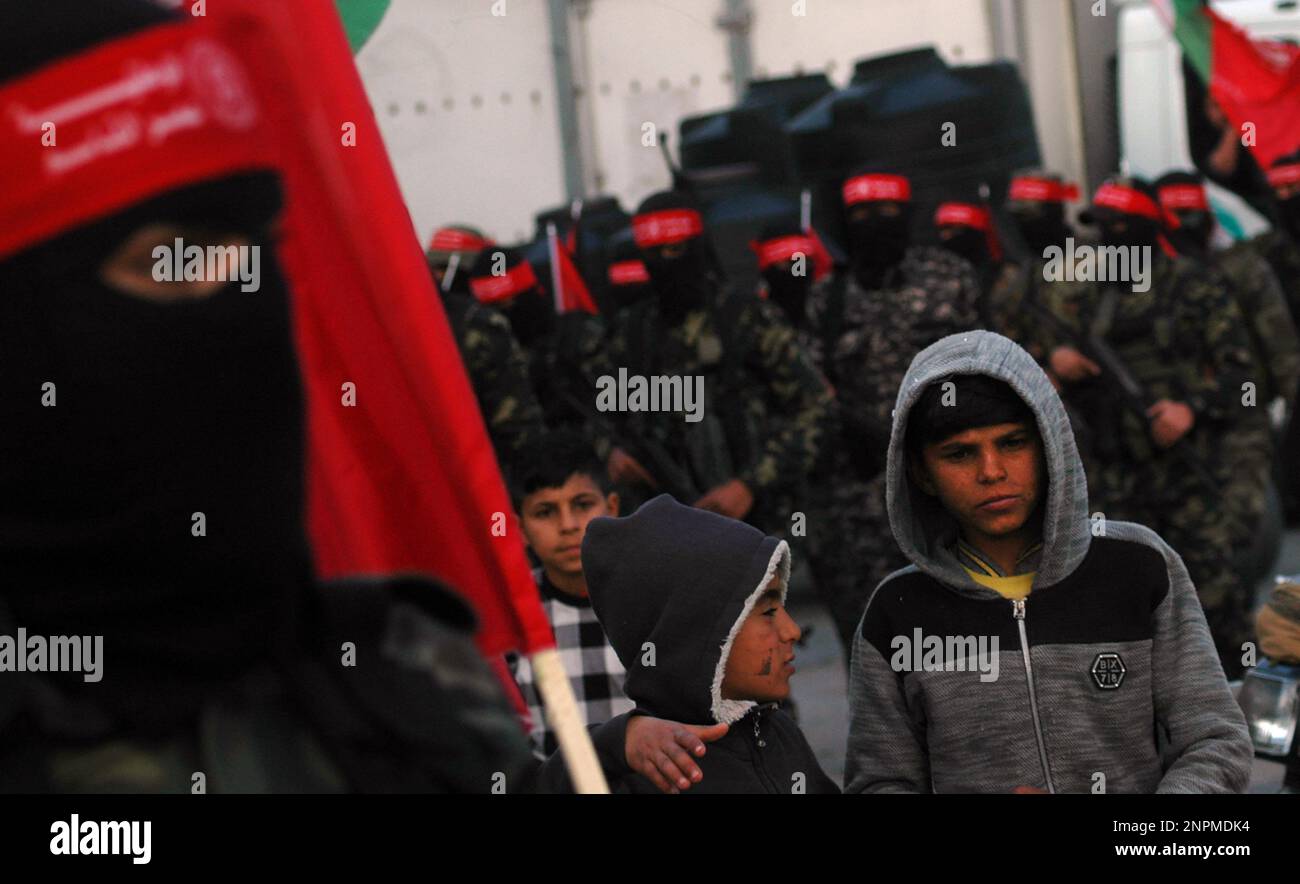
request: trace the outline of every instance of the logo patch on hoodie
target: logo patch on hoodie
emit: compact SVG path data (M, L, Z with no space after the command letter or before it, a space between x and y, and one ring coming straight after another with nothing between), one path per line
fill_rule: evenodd
M1098 688L1104 690L1112 690L1117 689L1121 686L1127 671L1120 655L1116 653L1099 653L1091 666L1091 673Z

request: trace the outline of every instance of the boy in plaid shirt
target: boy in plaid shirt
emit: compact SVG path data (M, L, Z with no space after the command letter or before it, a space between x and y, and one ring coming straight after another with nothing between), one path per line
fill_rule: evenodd
M538 455L518 465L513 477L514 497L526 543L541 565L533 571L545 610L555 635L556 643L585 725L597 725L634 708L623 692L624 671L591 607L581 560L581 547L588 523L597 516L618 516L619 495L610 492L605 471L587 439L574 431L564 430L551 433L539 446ZM508 663L530 711L533 751L543 758L557 751L558 744L545 715L529 660L512 654Z

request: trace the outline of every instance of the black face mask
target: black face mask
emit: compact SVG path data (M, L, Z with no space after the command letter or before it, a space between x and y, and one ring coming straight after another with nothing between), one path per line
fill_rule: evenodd
M977 268L981 268L990 263L991 259L988 249L988 239L983 232L970 228L962 228L946 238L941 238L941 244L943 248L965 259Z
M626 310L637 304L655 298L655 289L648 283L632 283L622 285L610 286L609 293L616 310Z
M1292 239L1300 242L1300 194L1285 200L1279 200L1278 205L1280 220L1282 226Z
M1203 257L1209 254L1214 225L1212 216L1206 212L1178 212L1179 227L1168 234L1169 241L1179 253L1195 257Z
M549 296L535 287L516 296L506 307L506 313L517 340L524 348L530 348L553 329L555 320L555 311Z
M847 224L847 238L855 273L870 287L876 287L888 271L901 262L910 244L909 220L906 213L893 216L873 214L858 220L850 220Z
M716 286L710 263L705 256L703 244L698 237L686 241L686 251L676 258L665 258L657 248L643 251L643 260L651 279L652 286L659 300L661 314L671 325L680 322L688 312L706 305L712 292Z
M297 598L311 576L304 524L303 402L291 330L288 290L270 244L261 241L261 289L244 293L236 281L201 300L159 305L119 293L98 281L96 267L111 240L100 235L48 244L0 266L0 375L7 379L0 400L0 562L15 620L36 634L77 632L104 635L104 681L88 686L104 707L144 728L174 716L181 721L203 697L200 685L221 682L273 655L287 640ZM42 383L54 383L54 406L42 406ZM68 674L67 689L85 693L79 674ZM202 513L205 536L195 536L195 513Z
M1015 216L1016 226L1031 254L1040 258L1046 249L1053 246L1064 247L1066 241L1073 233L1061 218L1042 215L1034 216Z
M1137 216L1127 215L1121 220L1104 220L1099 223L1099 227L1102 244L1109 247L1148 247L1152 248L1156 247L1159 230L1155 221Z
M807 297L813 281L809 275L797 276L788 270L772 267L762 273L771 299L782 309L788 319L796 328L801 327L807 323L806 311Z

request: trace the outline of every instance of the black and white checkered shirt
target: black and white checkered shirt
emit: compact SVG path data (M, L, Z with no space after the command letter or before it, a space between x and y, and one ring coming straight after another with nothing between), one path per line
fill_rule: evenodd
M584 725L599 724L634 708L634 703L625 697L623 688L625 671L607 640L588 599L569 596L556 589L539 567L534 573L545 610L555 635L556 646L573 690ZM510 655L509 665L529 709L534 752L542 758L554 753L558 747L554 734L545 718L542 703L535 684L533 671L527 658Z

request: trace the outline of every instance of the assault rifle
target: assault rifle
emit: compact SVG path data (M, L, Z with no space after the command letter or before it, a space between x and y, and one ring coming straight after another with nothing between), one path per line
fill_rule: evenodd
M1068 344L1097 365L1101 371L1101 379L1107 388L1118 393L1121 405L1149 428L1148 410L1156 401L1131 372L1120 356L1101 335L1076 330L1054 314L1036 298L1029 299L1031 308L1066 340ZM1220 483L1184 435L1167 450L1187 468L1211 497L1216 500L1220 497Z

